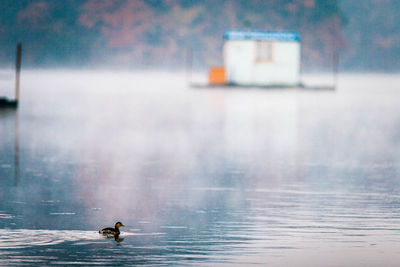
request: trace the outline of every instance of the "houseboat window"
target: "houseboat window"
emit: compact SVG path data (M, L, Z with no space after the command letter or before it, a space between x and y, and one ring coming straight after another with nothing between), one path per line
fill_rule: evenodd
M272 42L264 41L259 41L257 42L256 53L256 61L266 61L268 62L273 61L273 44Z

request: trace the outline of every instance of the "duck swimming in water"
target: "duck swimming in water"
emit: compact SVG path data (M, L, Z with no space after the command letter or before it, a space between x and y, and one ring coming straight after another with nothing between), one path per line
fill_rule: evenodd
M121 226L125 226L120 222L118 222L115 224L115 228L109 227L105 228L101 230L99 230L99 233L104 235L111 236L111 235L115 237L119 236L120 232L119 229Z

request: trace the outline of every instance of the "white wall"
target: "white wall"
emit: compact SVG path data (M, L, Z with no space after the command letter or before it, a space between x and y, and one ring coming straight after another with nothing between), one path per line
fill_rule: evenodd
M224 45L224 63L228 82L240 85L262 85L271 86L275 85L280 86L294 86L299 83L300 59L300 42L273 42L273 59L271 62L261 61L257 61L256 56L257 42L253 40L227 40Z

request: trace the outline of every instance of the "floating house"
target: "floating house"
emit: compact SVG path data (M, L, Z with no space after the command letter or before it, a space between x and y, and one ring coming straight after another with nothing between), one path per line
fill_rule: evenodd
M243 86L294 87L300 85L300 60L301 47L299 34L295 32L285 31L259 31L231 30L224 34L225 41L223 50L224 68L214 68L210 70L209 78L210 84L223 84Z

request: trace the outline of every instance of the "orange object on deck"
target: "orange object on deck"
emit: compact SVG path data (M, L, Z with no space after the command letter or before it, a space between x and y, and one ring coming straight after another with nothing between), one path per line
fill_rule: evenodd
M217 85L226 84L225 68L223 67L211 67L209 71L209 84L212 85Z

